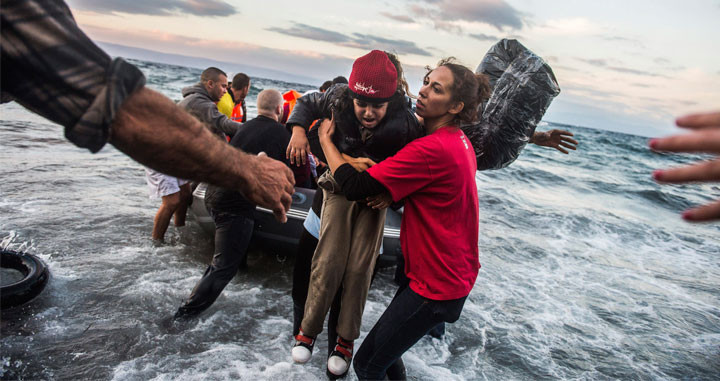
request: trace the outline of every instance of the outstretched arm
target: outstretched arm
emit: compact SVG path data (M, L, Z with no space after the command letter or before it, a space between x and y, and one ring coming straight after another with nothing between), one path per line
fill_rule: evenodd
M715 159L677 168L653 171L653 176L656 181L663 183L675 183L720 181L720 112L688 115L677 119L676 124L680 127L694 130L688 134L671 136L666 138L652 139L649 143L650 148L655 151L698 153L706 153L718 155ZM694 222L707 221L720 219L720 199L702 206L687 210L682 215L683 219Z
M273 210L277 219L284 222L286 218L285 213L290 207L294 181L292 172L283 163L264 156L249 155L227 144L215 136L196 119L162 95L147 88L142 88L127 98L118 111L111 126L110 143L129 156L142 164L159 171L177 177L207 182L227 188L239 190L246 197L259 205Z
M554 148L563 153L568 154L567 149L575 150L578 143L576 140L571 138L573 135L571 132L563 130L555 129L543 132L536 131L531 138L529 142L540 146Z
M310 151L310 146L307 137L307 130L311 125L314 120L322 118L324 110L329 107L328 99L329 93L311 93L300 97L288 118L287 122L287 126L291 127L291 138L286 150L286 158L289 159L290 163L298 166L305 165L307 159L307 155Z

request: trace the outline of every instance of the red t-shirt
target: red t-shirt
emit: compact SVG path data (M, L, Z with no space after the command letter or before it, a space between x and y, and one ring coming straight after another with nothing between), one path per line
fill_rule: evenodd
M435 300L449 300L467 296L473 287L480 267L478 249L479 212L477 189L475 181L476 159L474 151L464 133L458 128L447 126L439 129L430 135L414 140L393 156L368 169L368 173L387 188L395 201L405 199L400 238L405 261L405 272L409 279L411 289L423 297Z

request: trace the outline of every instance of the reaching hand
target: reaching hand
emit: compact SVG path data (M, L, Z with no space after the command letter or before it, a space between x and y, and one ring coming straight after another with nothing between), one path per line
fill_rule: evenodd
M544 146L557 149L559 151L565 154L569 152L564 148L575 150L579 142L569 137L574 136L571 132L563 130L554 129L544 132L536 132L531 139L530 142L540 146Z
M374 209L383 209L387 208L391 205L393 201L391 196L389 192L384 192L375 196L366 197L367 205Z
M286 150L286 158L289 159L291 164L296 164L298 167L306 164L307 154L310 153L310 146L304 129L299 126L294 126L293 129L290 141Z
M363 157L356 158L345 154L342 154L343 159L349 164L354 167L355 171L362 172L366 170L377 163L371 159Z
M691 129L691 133L650 140L649 145L652 150L657 151L720 154L720 112L695 114L679 117L675 123L680 127ZM677 168L653 171L653 176L656 181L663 183L682 183L698 181L706 182L713 181L720 181L720 156L713 160L696 163L691 165ZM706 221L720 219L720 200L695 208L687 210L682 215L685 220L692 221Z
M287 221L286 213L289 209L292 203L292 195L294 191L294 177L292 171L282 162L270 158L262 152L256 156L248 155L247 159L252 162L248 165L249 170L247 174L249 181L245 181L245 186L240 190L245 197L261 206L272 210L277 220L283 223Z

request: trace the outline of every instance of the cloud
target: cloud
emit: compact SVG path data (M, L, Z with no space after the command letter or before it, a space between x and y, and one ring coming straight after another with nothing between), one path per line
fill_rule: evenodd
M373 49L394 50L400 54L414 54L424 56L432 56L432 54L426 50L417 47L414 42L405 40L394 40L386 39L382 37L364 34L354 33L353 42L349 46L367 49Z
M653 60L653 62L661 66L663 70L670 71L680 71L688 69L682 65L680 65L670 66L674 64L672 60L662 57L658 57Z
M430 52L417 46L414 42L405 40L394 40L368 34L355 33L351 35L346 35L341 33L307 25L300 23L294 23L296 24L288 28L272 27L265 30L286 34L295 37L333 43L342 46L366 50L377 49L394 51L400 54L413 54L423 56L433 56Z
M380 14L390 19L401 22L408 23L414 23L415 21L414 19L406 15L395 15L388 12L380 12Z
M69 5L74 9L106 13L120 13L139 14L161 16L167 16L177 14L191 14L197 16L224 17L239 13L235 7L222 0L164 0L160 1L156 0L135 1L119 0L106 0L102 1L92 0L68 0Z
M499 38L495 36L479 33L477 34L467 34L471 37L478 40L483 41L497 41L501 38Z
M646 71L629 68L614 66L609 66L608 69L618 72L643 76L656 77L663 77L668 78L667 76L659 74Z
M501 31L506 28L515 29L520 29L524 26L523 14L511 6L503 0L419 0L425 5L415 4L410 6L409 10L414 16L427 19L433 23L436 29L458 33L462 33L462 28L457 25L457 21L476 22L490 25Z
M349 37L341 33L328 30L296 22L294 26L287 28L276 27L266 28L266 30L280 33L295 37L329 42L334 43L346 43L352 41Z
M589 59L575 58L578 60L589 64L593 66L601 67L605 67L608 65L606 60L602 59Z
M642 88L652 88L656 86L654 86L649 84L639 83L631 83L630 86Z
M250 65L269 70L280 71L298 76L316 78L318 85L325 80L340 75L347 76L350 72L353 60L349 58L328 54L313 53L303 49L293 50L276 49L242 42L217 39L205 39L169 33L165 31L151 29L143 30L139 29L117 30L103 27L84 25L83 30L94 40L151 50L156 52L199 57L229 63L234 63L238 61L237 56L238 51L244 52L242 61L242 65ZM232 65L218 67L229 72L235 70ZM142 56L124 55L122 56L153 60ZM303 83L313 83L307 81ZM277 79L286 79L281 77Z
M595 36L597 37L604 40L612 42L617 42L626 43L631 45L637 48L645 49L645 45L639 40L622 36L616 36L598 35L600 36Z
M661 74L630 68L615 65L611 66L607 60L603 59L590 59L578 58L576 57L575 59L586 63L593 66L605 68L620 73L631 74L650 77L658 77L669 78L666 76Z

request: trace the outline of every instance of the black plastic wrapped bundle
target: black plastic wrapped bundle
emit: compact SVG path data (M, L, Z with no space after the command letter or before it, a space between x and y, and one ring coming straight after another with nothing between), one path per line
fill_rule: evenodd
M497 169L504 168L516 159L531 137L553 98L560 93L560 89L550 66L540 57L536 55L514 39L503 39L492 47L485 56L475 72L489 76L492 95L485 105L477 123L460 127L470 140L476 153L478 170Z

